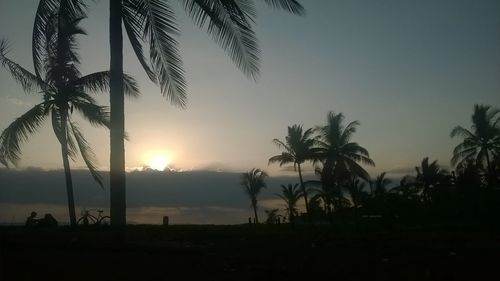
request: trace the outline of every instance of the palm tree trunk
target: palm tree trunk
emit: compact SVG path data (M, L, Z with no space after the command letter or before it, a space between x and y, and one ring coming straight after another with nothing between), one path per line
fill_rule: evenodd
M290 225L292 229L295 229L295 216L293 212L294 211L290 211L289 213L289 217ZM290 209L290 206L289 207Z
M115 226L122 226L126 224L126 207L125 184L125 160L124 137L124 102L123 79L123 46L122 25L122 0L110 0L110 19L109 23L110 41L110 120L111 122L110 133L110 204L111 224Z
M493 187L492 182L493 184L493 175L491 167L489 154L487 150L486 151L485 156L486 154L487 171L487 182L489 186L489 187Z
M309 203L306 190L303 181L303 179L301 171L301 167L299 163L297 164L298 168L299 178L301 186L302 191L304 196L306 210L307 216L309 221L311 221L310 215L309 212Z
M254 200L253 199L252 204L254 211L255 223L257 224L259 223L257 209L257 202L258 201Z
M70 220L70 224L72 227L76 226L77 221L76 220L76 214L75 210L74 197L72 179L69 162L68 155L67 130L66 116L64 116L62 123L62 130L60 138L61 149L65 176L66 182L66 187L68 203L69 216Z

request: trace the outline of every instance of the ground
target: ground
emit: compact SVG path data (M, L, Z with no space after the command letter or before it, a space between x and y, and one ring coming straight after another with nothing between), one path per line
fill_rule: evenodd
M68 227L41 229L30 229L10 226L0 227L0 280L265 280L269 279L282 280L362 280L500 280L500 274L497 268L500 263L500 233L496 230L480 229L402 230L380 231L341 231L327 227L312 227L303 226L293 230L286 225L276 226L263 225L213 226L128 226L121 230L104 227L73 230Z

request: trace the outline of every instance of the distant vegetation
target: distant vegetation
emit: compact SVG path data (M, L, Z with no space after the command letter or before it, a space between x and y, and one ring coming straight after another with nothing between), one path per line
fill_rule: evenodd
M282 185L282 194L277 195L283 199L285 208L281 210L292 227L298 218L304 222L335 224L341 222L349 224L358 225L360 221L369 222L376 221L389 227L394 223L416 225L439 223L487 223L500 214L500 110L484 105L475 105L471 119L472 123L470 130L457 125L451 132L451 138L460 138L461 142L455 147L451 160L454 170L449 171L440 167L437 161L432 161L426 156L415 169L415 174L405 176L398 182L392 182L384 172L372 179L361 165L375 165L367 150L352 140L359 122L355 121L343 126L344 114L328 113L327 125L305 130L299 125L288 126L288 134L283 142L276 139L274 141L284 152L269 159L269 163L277 162L281 165L292 163L298 172L299 180L297 184ZM305 163L312 165L319 179L304 182L302 176L302 168ZM298 214L296 204L301 196L306 200L305 213Z

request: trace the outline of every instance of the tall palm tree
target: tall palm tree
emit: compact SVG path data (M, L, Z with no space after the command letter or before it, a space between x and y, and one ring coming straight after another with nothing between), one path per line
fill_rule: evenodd
M124 225L126 221L125 179L124 114L123 53L123 26L137 58L151 81L160 85L162 94L168 98L171 103L182 108L186 107L186 84L176 37L179 33L172 8L167 0L110 0L109 30L110 34L110 96L111 118L110 140L111 150L110 174L111 194L111 224ZM179 0L187 13L200 28L204 28L227 53L240 70L255 80L259 73L259 49L252 25L256 16L254 1L226 0ZM70 13L80 10L85 6L82 0L41 0L36 16L33 37L33 57L38 57L40 27L44 25L49 10L63 2L71 3L66 11ZM259 0L271 7L284 10L297 15L303 15L305 10L297 0ZM145 44L149 45L149 61L143 55L143 48Z
M76 223L76 217L73 192L73 186L69 162L69 158L75 160L79 150L84 161L95 180L102 188L102 177L97 171L95 156L79 128L77 123L72 121L71 116L74 110L80 113L91 125L109 127L109 112L107 107L97 105L95 101L88 93L93 92L105 91L109 89L109 72L105 71L82 76L78 69L80 60L76 52L77 46L76 36L81 34L85 34L78 24L86 16L82 9L72 13L66 13L68 2L62 2L60 6L53 6L51 12L47 14L43 28L38 38L43 48L34 62L38 70L33 74L7 57L8 45L5 40L0 41L0 61L3 67L7 68L26 93L34 93L39 92L43 94L43 101L18 118L5 129L0 136L0 162L6 166L11 163L16 165L21 155L20 147L23 142L27 141L30 135L35 133L45 119L51 116L53 130L60 144L65 174L70 223L73 227ZM126 75L127 94L138 95L138 91L135 81Z
M475 104L473 113L471 131L458 125L453 129L450 134L451 137L459 137L464 140L454 148L453 155L451 161L453 165L457 165L470 159L474 159L479 164L485 164L489 179L493 177L492 166L491 162L493 157L500 154L500 110L486 105L481 105Z
M449 173L444 169L440 168L436 160L429 164L429 158L425 157L422 161L420 167L414 167L417 173L416 182L420 187L422 191L422 197L425 203L431 203L431 191L435 188L440 184L444 182L445 178Z
M268 176L266 172L256 168L254 168L248 172L241 174L241 184L245 192L251 201L251 203L254 213L255 222L259 224L257 209L257 197L263 188L267 186L264 179Z
M316 159L322 162L323 166L320 172L322 183L327 189L336 186L342 179L347 179L351 176L357 176L369 182L369 175L363 167L359 163L374 166L374 161L370 159L368 151L357 143L351 141L353 135L356 131L356 128L360 123L357 121L350 122L347 126L343 126L344 116L342 113L336 114L333 112L329 112L326 125L318 128L319 138L317 141L318 147L316 153Z
M186 104L186 84L177 42L175 38L179 32L175 21L174 12L167 0L110 0L110 16L109 20L110 42L110 64L111 78L110 89L111 125L110 143L111 147L110 179L111 187L111 209L112 225L122 225L126 224L125 180L124 121L124 106L123 63L123 45L122 24L137 57L151 81L159 84L162 92L173 104L184 108ZM256 15L253 1L226 0L179 0L188 14L200 28L204 28L227 53L240 70L255 80L259 71L259 50L257 42L252 26ZM297 0L262 0L269 6L285 10L298 15L304 14L304 9ZM149 63L143 54L143 43L149 43Z
M277 194L280 198L284 200L286 205L286 211L288 214L289 221L292 226L292 228L295 224L295 218L298 214L297 204L300 199L303 195L303 193L299 188L299 184L291 185L293 184L288 184L287 186L283 185L281 185L282 190L282 194Z
M298 171L300 185L305 202L306 212L309 213L308 198L302 175L301 165L306 161L313 159L315 140L312 136L314 132L313 129L308 129L304 132L301 125L294 125L288 128L288 134L285 138L285 142L278 139L274 139L273 142L280 148L284 150L281 154L273 156L269 160L269 164L279 162L280 166L286 164L293 163L294 169Z

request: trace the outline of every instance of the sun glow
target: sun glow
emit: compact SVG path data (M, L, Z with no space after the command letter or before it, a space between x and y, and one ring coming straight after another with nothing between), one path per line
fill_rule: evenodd
M165 155L153 155L149 160L149 167L155 170L162 171L166 169L170 163L170 159Z

